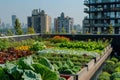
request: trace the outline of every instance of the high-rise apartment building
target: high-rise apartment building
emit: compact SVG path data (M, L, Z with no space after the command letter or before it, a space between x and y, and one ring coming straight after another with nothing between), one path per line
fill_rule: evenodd
M1 18L0 20L0 26L1 24Z
M84 12L88 14L88 16L84 18L83 23L83 27L84 33L94 33L92 34L100 33L102 34L107 33L107 32L109 28L109 26L112 26L113 30L113 33L118 34L120 33L120 0L85 0L84 3L84 4L86 7L84 10Z
M55 18L54 20L55 32L58 33L71 33L73 26L73 18L71 18L67 16L65 17L64 13L62 12L60 17Z
M35 32L38 33L51 33L51 17L46 14L45 14L44 10L39 10L41 9L37 10L39 9L34 9L32 12L32 16L29 16L27 19L28 27L34 27Z
M16 26L15 25L16 17L16 15L12 15L12 27Z

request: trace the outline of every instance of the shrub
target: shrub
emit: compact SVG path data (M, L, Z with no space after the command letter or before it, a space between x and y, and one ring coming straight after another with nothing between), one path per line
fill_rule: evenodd
M0 39L0 50L5 50L10 47L9 46L10 43L8 39Z
M116 64L118 61L118 59L116 58L112 58L111 61L114 61Z
M45 43L39 42L38 41L34 43L33 44L30 48L30 50L35 51L37 51L45 49L47 47L43 44Z
M120 66L120 62L118 62L115 64L115 68L119 67Z
M120 78L116 78L113 80L120 80Z
M107 72L103 72L98 79L99 80L110 80L110 76L112 76Z
M66 42L70 41L70 39L66 37L62 36L54 36L51 40L51 42L55 43L59 43Z
M112 73L114 72L115 64L115 62L108 60L106 61L106 65L103 69L103 71L105 71L111 74Z
M120 72L120 66L116 68L115 67L115 72Z
M120 78L120 72L115 72L117 73L113 73L111 76L111 80L114 80L116 78Z

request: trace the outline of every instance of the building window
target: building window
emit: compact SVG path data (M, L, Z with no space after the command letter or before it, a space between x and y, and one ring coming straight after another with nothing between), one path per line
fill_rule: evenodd
M104 9L107 9L107 5L104 5Z
M98 13L98 18L101 18L102 17L101 13Z
M111 23L114 27L115 23L115 20L110 20L110 25Z
M110 17L113 18L115 18L115 12L111 12L111 13Z
M103 1L101 0L97 0L98 3L101 3Z
M115 6L120 8L120 4L118 4Z
M90 3L95 3L96 0L90 0Z
M120 18L120 12L116 12L116 18Z
M119 25L120 24L120 20L118 20Z
M115 2L115 0L111 0L111 2Z
M116 6L113 4L111 4L110 7L113 8Z

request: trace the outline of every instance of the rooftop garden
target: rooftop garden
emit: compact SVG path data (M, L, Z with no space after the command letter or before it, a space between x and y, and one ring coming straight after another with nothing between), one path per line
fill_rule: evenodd
M1 66L0 70L0 78L3 80L45 80L67 80L64 78L60 78L59 74L75 74L81 70L85 65L95 57L99 55L102 55L102 53L107 46L109 45L109 41L105 40L105 41L100 40L96 41L86 40L88 41L73 41L63 36L54 36L56 37L46 39L38 38L31 39L19 41L15 41L14 39L0 39L0 62Z

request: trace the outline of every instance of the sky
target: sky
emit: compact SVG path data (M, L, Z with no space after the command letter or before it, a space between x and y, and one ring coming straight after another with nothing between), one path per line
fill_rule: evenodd
M85 0L0 0L0 16L1 22L8 23L12 24L10 23L12 23L11 16L12 15L16 15L18 19L19 19L21 23L27 23L27 16L31 16L32 11L33 9L37 9L41 8L40 9L45 11L45 13L49 15L50 17L51 15L52 20L52 24L54 19L55 18L59 16L60 16L61 12L64 12L65 14L65 16L73 17L74 18L74 22L75 24L79 24L82 25L82 22L83 18L87 15L84 12L84 10L85 6L83 5L84 1Z

